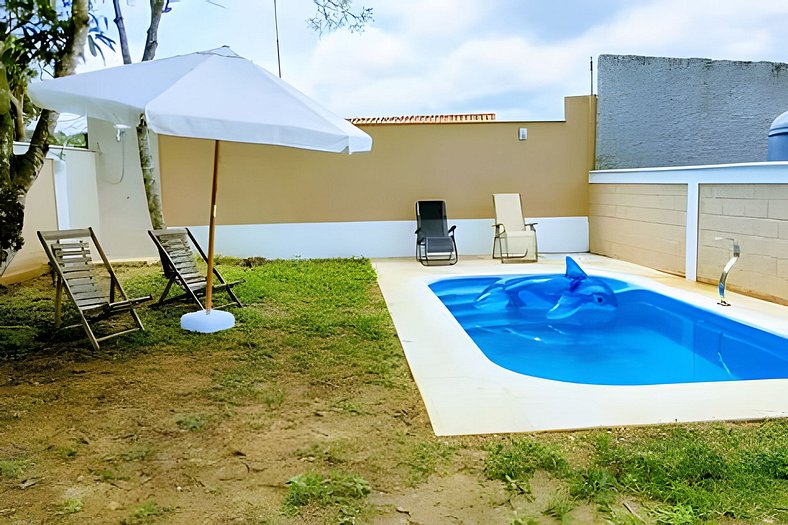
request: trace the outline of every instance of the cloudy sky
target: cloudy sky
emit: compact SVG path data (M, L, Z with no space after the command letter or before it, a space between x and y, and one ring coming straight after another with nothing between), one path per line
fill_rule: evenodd
M589 59L602 54L622 54L788 62L788 47L785 42L788 13L788 0L385 0L354 1L355 6L373 7L375 20L361 35L342 31L320 37L309 29L305 21L315 12L312 0L277 0L283 79L345 117L486 112L495 112L499 119L528 120L555 120L563 118L563 96L588 94L590 89ZM161 20L157 58L229 45L233 50L275 73L277 69L273 0L179 0ZM134 61L141 56L149 13L148 0L122 0ZM109 17L109 35L115 37L111 0L97 0L98 8ZM107 58L107 65L120 64L119 56ZM90 60L85 68L101 67L101 61Z

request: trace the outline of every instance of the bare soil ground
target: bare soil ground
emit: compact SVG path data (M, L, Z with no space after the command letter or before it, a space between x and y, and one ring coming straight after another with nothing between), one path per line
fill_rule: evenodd
M481 474L483 459L474 438L447 439L460 451L423 482L412 483L407 451L413 444L435 440L419 396L413 385L391 388L372 385L348 390L339 385L323 388L304 385L297 375L276 381L277 400L229 404L222 400L214 380L227 368L232 358L220 351L202 350L189 355L148 354L117 360L80 355L45 356L0 367L1 447L3 457L16 457L28 462L23 475L0 482L0 523L141 523L155 520L164 523L330 523L339 518L323 509L308 509L300 515L289 517L281 512L288 479L310 469L344 469L361 474L372 486L371 505L358 522L388 524L481 523L511 523L516 509L522 515L540 513L555 483L546 476L533 480L534 499L511 499L501 483L487 480ZM71 500L84 502L80 512L65 513L64 504ZM156 503L151 517L138 512L147 501Z

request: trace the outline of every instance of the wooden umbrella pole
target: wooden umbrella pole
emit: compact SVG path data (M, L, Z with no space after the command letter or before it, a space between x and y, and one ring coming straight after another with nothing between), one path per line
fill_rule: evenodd
M209 224L209 232L208 255L206 285L206 298L205 302L206 310L210 313L212 306L212 291L214 258L214 245L215 229L216 207L218 180L219 150L219 140L215 140L212 187L211 198L211 212Z

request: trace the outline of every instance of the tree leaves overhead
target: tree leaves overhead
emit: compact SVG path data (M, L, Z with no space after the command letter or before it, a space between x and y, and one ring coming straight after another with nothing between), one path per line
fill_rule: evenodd
M24 108L29 107L26 98L27 83L35 75L47 70L54 76L71 75L83 53L88 32L93 30L93 40L89 46L94 53L101 49L97 44L108 45L104 33L108 23L102 17L90 16L91 7L90 0L3 0L0 4L0 119L0 272L4 270L3 265L21 245L23 241L21 234L24 216L24 197L36 178L48 150L47 141L55 124L57 114L47 110L41 112L26 153L14 154L13 141L24 133Z
M308 19L307 22L312 29L320 34L328 33L341 29L346 28L351 32L362 32L367 24L374 21L372 8L361 7L357 12L352 10L352 0L313 0L316 7L317 11L314 17Z
M72 0L62 0L55 2L48 0L4 0L3 7L0 11L0 30L4 44L2 59L8 71L12 91L20 83L26 83L36 69L51 70L55 62L60 58L72 32L74 22L70 15ZM95 56L102 53L101 45L113 49L114 41L107 35L108 23L106 17L96 15L92 12L93 2L89 2L90 13L89 18L90 52Z
M24 212L24 207L19 198L19 193L12 188L0 187L0 264L4 263L10 254L21 249L23 242L21 228L16 226L22 224Z

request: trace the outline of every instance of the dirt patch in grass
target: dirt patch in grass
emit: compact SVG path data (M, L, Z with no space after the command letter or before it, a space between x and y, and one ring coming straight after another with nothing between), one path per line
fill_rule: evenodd
M217 335L186 334L177 327L180 315L193 309L187 303L140 311L148 331L105 343L96 354L78 331L51 333L53 288L48 277L0 291L0 335L8 342L0 352L0 523L220 523L291 524L356 523L393 524L658 523L755 523L788 521L788 430L783 422L681 426L513 436L439 438L434 435L367 260L266 262L252 267L226 263L221 268L227 278L246 280L237 290L246 308L233 310L239 326ZM165 283L156 267L120 268L121 279L132 295L161 291ZM692 458L704 458L705 468L693 469ZM750 506L741 502L748 482Z

